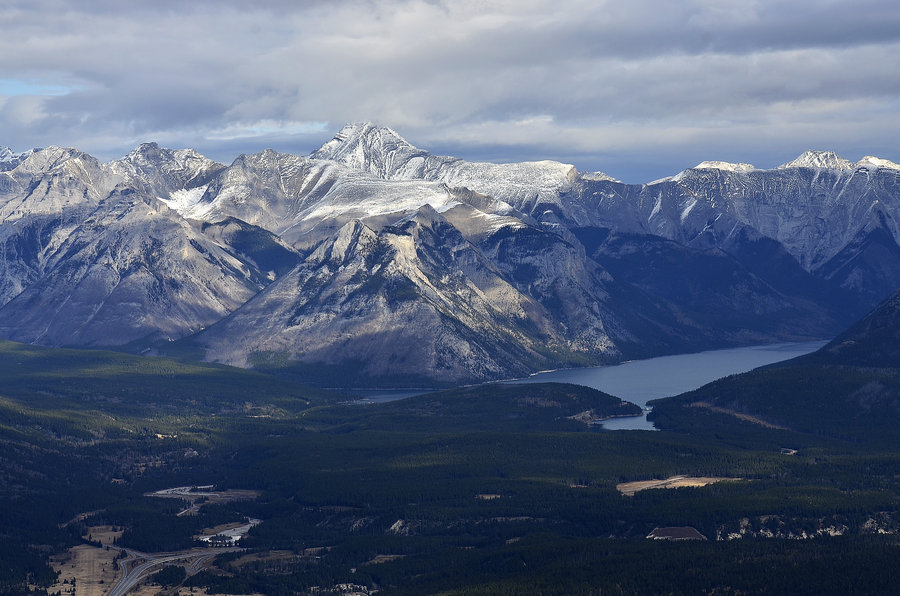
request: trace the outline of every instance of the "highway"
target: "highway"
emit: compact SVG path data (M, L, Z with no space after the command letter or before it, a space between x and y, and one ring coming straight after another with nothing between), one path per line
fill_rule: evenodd
M179 561L186 561L191 572L198 572L202 566L215 556L222 553L243 550L236 548L203 548L180 552L151 554L131 549L120 549L128 556L118 561L118 566L122 573L122 577L118 580L109 593L109 596L123 596L143 579L162 568L164 564Z

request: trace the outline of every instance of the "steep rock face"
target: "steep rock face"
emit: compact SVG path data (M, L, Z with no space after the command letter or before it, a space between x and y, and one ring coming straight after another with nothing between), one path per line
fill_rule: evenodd
M372 221L375 226L393 223L413 213L424 204L442 210L460 202L453 190L440 183L416 181L383 181L363 172L352 170L334 162L317 160L267 150L257 154L241 156L200 193L196 193L191 200L170 199L167 203L186 217L212 222L232 217L269 230L299 248L310 248L351 220L363 218Z
M39 149L33 149L29 151L18 153L13 152L9 147L4 147L0 146L0 172L5 171L12 170L33 153L39 151Z
M865 158L853 167L810 167L809 163L840 165L847 161L814 153L773 170L702 168L689 169L673 177L624 191L609 182L596 183L590 200L599 220L618 229L633 230L638 229L686 244L705 241L722 247L741 227L748 226L760 234L778 241L809 271L814 271L845 247L868 222L872 221L881 206L889 215L886 225L897 239L900 227L892 217L900 207L900 169L873 165L874 158ZM622 210L623 194L625 202L637 208Z
M225 320L196 336L196 341L209 348L209 354L217 360L245 364L248 353L283 353L300 362L334 364L350 361L364 362L365 373L375 376L418 373L444 382L523 375L552 357L540 345L541 334L553 333L552 322L540 306L508 285L470 244L435 209L425 206L403 224L375 231L356 219L344 225L334 237L322 243L300 266L277 281ZM234 337L242 337L242 345L235 346Z
M121 179L104 171L100 163L92 157L72 149L51 147L31 154L10 171L0 173L0 284L0 306L7 303L39 278L59 260L59 252L69 236L89 215Z
M0 175L0 218L5 222L15 221L23 217L41 214L54 216L70 209L95 205L122 181L121 177L107 171L95 158L74 149L50 147L31 154L14 168Z
M120 160L104 164L76 150L53 147L21 154L0 154L0 336L55 345L146 345L192 334L211 358L248 365L258 354L275 354L309 365L356 362L368 375L417 375L451 382L518 376L541 369L756 342L826 336L900 284L900 248L897 243L900 166L871 156L853 164L830 153L810 152L779 168L761 171L748 164L706 162L670 178L643 185L625 185L600 173L584 174L560 163L486 164L433 155L410 144L391 129L351 124L308 158L267 151L241 156L226 167L189 150L173 151L146 143Z
M167 199L174 193L185 193L209 183L225 166L201 155L192 149L172 150L161 148L155 143L144 143L122 159L108 164L106 169L119 175L133 188L145 189L147 193L160 198Z
M0 336L19 341L48 345L115 346L141 340L149 341L178 339L216 321L251 297L268 281L266 272L257 271L252 262L221 246L146 191L150 184L129 185L120 163L108 167L75 150L52 147L32 154L11 171L0 174L5 181L0 199L0 244L2 271L0 287Z
M900 239L900 165L869 155L854 163L827 151L809 151L773 170L760 170L751 165L709 161L665 179L641 185L625 185L601 174L581 174L569 165L552 162L497 164L468 162L456 158L435 156L410 144L393 131L368 123L348 125L311 156L317 159L329 159L385 179L441 181L451 186L463 186L509 205L516 211L563 233L567 228L598 227L629 233L653 234L699 250L715 247L739 257L741 239L756 235L777 241L809 274L836 281L838 286L860 292L865 297L859 308L868 309L900 282L893 272L900 264L894 257L874 279L864 276L835 277L833 262L850 244L863 242L859 236L875 226L887 231L895 245Z
M699 250L653 235L622 233L602 228L582 228L575 231L593 259L605 267L617 281L639 291L648 307L662 310L656 317L679 331L679 340L685 344L701 347L715 336L738 343L764 342L773 333L782 333L785 338L802 339L826 336L837 326L850 323L842 312L840 300L829 302L826 290L828 286L802 270L793 259L783 256L780 261L776 242L759 238L753 254L745 254L742 261L718 248ZM746 238L741 241L742 251L750 253L754 242ZM662 340L667 335L661 329L654 334ZM761 265L755 271L744 263ZM628 312L621 306L616 312Z
M212 323L239 306L259 290L247 265L206 239L186 222L167 217L143 202L133 203L129 196L113 194L91 217L69 233L41 276L0 309L0 335L18 341L48 345L112 346L142 339L176 339Z
M355 170L368 172L378 178L391 179L423 178L426 163L432 156L426 151L415 147L390 128L379 127L372 123L353 123L345 126L332 139L310 155L313 159L335 161Z
M410 144L392 130L369 123L347 124L333 139L310 156L316 159L337 161L350 168L365 171L385 180L424 180L442 182L451 187L464 187L508 204L521 213L538 218L547 212L556 216L567 212L568 206L561 197L573 191L577 173L573 166L550 161L527 162L504 164L469 162L458 158L433 155Z
M865 226L859 230L856 236L833 257L815 271L821 277L862 298L863 304L874 304L900 286L900 249L889 225L889 218L884 212L880 212L866 222Z
M551 345L555 349L594 358L605 356L609 358L619 354L616 340L631 341L634 337L627 327L617 323L629 309L616 313L607 288L615 283L609 274L596 263L586 259L582 249L557 235L533 226L511 227L503 227L481 242L480 247L483 252L519 291L530 296L545 308L561 327L563 344Z
M870 308L900 283L896 272L900 264L891 247L897 245L900 238L900 170L886 160L868 157L855 164L831 154L808 152L799 158L774 170L758 170L751 167L698 167L647 185L632 186L603 181L582 185L582 196L594 225L628 232L653 234L695 248L720 248L741 259L743 239L756 236L775 240L808 273L859 295L856 315ZM879 229L877 244L885 245L881 255L889 262L868 266L873 274L853 274L853 267L846 267L853 254L873 244L864 239Z
M329 164L317 163L305 158L267 150L257 154L240 156L207 187L192 196L176 197L167 203L188 218L215 222L227 217L233 217L280 235L300 219L302 213L324 197L340 177L340 168Z

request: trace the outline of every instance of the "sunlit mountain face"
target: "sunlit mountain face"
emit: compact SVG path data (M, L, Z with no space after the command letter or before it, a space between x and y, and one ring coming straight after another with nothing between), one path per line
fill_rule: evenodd
M0 338L51 346L112 347L148 353L187 349L205 359L246 366L265 362L353 371L367 377L410 375L437 382L463 382L523 376L539 370L762 342L832 337L900 286L899 165L871 156L854 163L829 152L808 152L776 169L760 170L751 165L709 161L653 183L629 184L553 161L493 164L435 155L412 145L392 130L364 123L348 125L309 157L267 151L241 156L227 167L190 150L173 151L145 143L120 160L103 163L75 149L52 147L19 154L0 149Z

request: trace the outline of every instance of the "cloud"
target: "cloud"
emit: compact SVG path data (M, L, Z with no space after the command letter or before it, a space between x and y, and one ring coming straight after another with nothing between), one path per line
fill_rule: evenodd
M468 0L222 1L127 3L98 0L71 3L58 0L11 1L0 13L0 64L6 85L0 83L0 143L20 149L51 144L74 145L105 159L118 157L143 140L195 147L222 161L269 146L299 153L311 151L347 121L371 120L390 126L428 150L496 160L563 158L586 170L601 169L623 179L647 180L672 173L705 159L786 161L808 147L832 148L854 156L881 151L897 162L893 119L900 96L900 63L892 59L900 49L900 5L886 0L822 1L717 0L655 1L537 0L501 1Z

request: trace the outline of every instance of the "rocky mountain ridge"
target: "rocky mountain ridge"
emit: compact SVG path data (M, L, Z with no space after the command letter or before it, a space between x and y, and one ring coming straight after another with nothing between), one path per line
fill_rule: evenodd
M829 336L900 285L898 234L899 169L890 161L867 157L855 164L831 154L810 152L774 170L758 170L749 165L708 162L652 184L626 185L598 172L585 174L558 162L489 164L433 155L408 143L397 132L366 123L349 125L307 158L268 150L221 165L191 150L167 150L149 142L107 165L77 150L53 147L20 154L2 150L0 174L0 337L47 345L114 346L156 351L187 342L211 359L247 366L264 356L282 362L339 368L351 362L368 377L414 375L442 383L521 376L537 370L754 342Z

